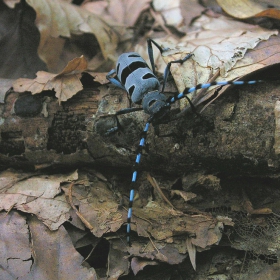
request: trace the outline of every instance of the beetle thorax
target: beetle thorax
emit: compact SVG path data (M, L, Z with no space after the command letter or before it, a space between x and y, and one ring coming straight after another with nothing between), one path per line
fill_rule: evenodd
M154 90L156 91L149 92L144 96L142 102L142 106L144 110L144 112L150 115L156 115L156 117L160 118L164 116L169 110L170 109L170 105L166 102L167 98L162 92L161 94L158 90Z

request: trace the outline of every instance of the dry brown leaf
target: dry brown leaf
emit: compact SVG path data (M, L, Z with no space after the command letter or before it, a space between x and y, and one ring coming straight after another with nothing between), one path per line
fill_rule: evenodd
M32 244L32 250L34 250L34 256L35 260L30 269L30 279L66 279L73 280L80 279L97 280L98 278L93 267L88 268L82 265L83 257L76 251L68 234L64 227L62 226L55 232L50 231L34 217L30 219L28 224L30 229L30 236Z
M115 0L113 1L103 2L105 1L88 2L83 5L87 10L94 14L98 15L107 20L114 21L120 24L124 24L127 26L134 26L140 14L145 10L149 8L151 0L141 0L143 1L135 0Z
M126 217L126 212L119 210L117 202L115 200L114 194L110 191L105 182L97 181L94 188L90 188L89 190L85 190L85 188L82 184L74 187L72 193L73 200L75 200L75 205L79 205L79 212L85 221L91 226L90 231L97 237L101 237L104 233L117 231L122 225L125 221ZM69 189L65 187L62 188L69 198Z
M139 236L146 232L148 232L156 240L165 240L170 238L174 238L178 235L196 236L197 237L192 239L193 244L203 249L214 244L218 243L222 235L218 228L221 226L215 219L210 216L200 215L188 215L172 209L163 202L160 204L154 201L150 201L144 208L137 207L136 202L134 205L134 211L131 226L133 231L139 228L134 226L141 222L141 231L137 232Z
M87 74L88 73L94 78L94 81L99 83L103 85L104 84L108 84L108 79L107 81L106 74L107 76L108 72L96 73L98 72L89 72L87 70Z
M182 191L180 190L171 190L171 196L172 198L175 194L180 196L185 200L183 201L188 201L196 197L197 195L195 193Z
M11 211L8 215L5 213L0 213L0 225L1 229L0 246L0 263L1 267L0 274L0 279L42 279L74 279L98 279L93 268L87 268L81 265L83 258L75 249L68 234L64 228L60 227L58 231L54 232L50 231L34 217L30 217L28 220L16 211Z
M144 262L148 260L164 262L171 264L178 264L182 262L186 258L186 254L180 253L175 244L169 244L161 242L154 241L154 245L149 241L143 243L143 240L133 240L131 247L125 246L124 245L123 241L118 238L110 241L112 247L125 253L129 252L130 256L138 257L144 261ZM137 266L142 264L137 264L135 269L136 271L142 267Z
M129 273L129 262L127 258L126 259L127 253L125 252L123 252L114 248L111 245L108 257L108 266L107 275L109 276L108 280L112 280L117 279L121 276L126 275Z
M45 90L53 90L56 92L56 96L59 100L59 102L68 100L78 92L83 89L82 83L80 82L81 72L87 69L87 62L83 55L70 61L64 69L58 74L54 74L42 71L37 72L37 78L33 79L26 79L22 78L18 79L13 83L13 87L15 91L22 92L29 91L33 94L38 94Z
M251 17L264 17L264 16L273 18L278 19L280 19L280 8L279 1L275 0L264 1L260 0L240 0L236 1L232 0L217 0L218 4L222 7L225 12L233 17L243 19ZM270 7L275 7L275 9L274 9Z
M1 230L0 245L0 263L1 267L0 274L0 279L12 279L19 278L24 279L23 277L27 276L33 263L31 259L32 255L32 252L30 247L28 226L24 217L15 211L11 211L7 216L6 213L0 213L0 226ZM13 275L13 278L10 277Z
M0 176L2 178L8 178L2 182L7 185L2 186L0 197L0 210L8 210L12 207L27 213L35 214L40 220L51 229L55 230L64 222L68 220L70 207L66 201L64 196L60 195L61 192L60 183L75 180L78 178L77 172L66 175L39 176L35 176L25 179L17 180L12 184L11 178L18 178L17 171L12 173L2 172ZM22 172L20 176L23 176Z

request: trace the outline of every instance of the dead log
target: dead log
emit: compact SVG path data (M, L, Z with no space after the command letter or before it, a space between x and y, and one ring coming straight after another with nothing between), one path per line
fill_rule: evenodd
M138 145L140 134L145 124L147 117L143 112L136 112L120 116L121 130L111 135L106 135L106 131L115 125L115 119L111 117L100 117L100 115L110 114L129 105L126 93L111 86L108 92L104 85L102 91L98 87L84 90L78 93L71 99L59 105L57 100L52 92L45 92L33 96L28 93L21 94L10 90L6 94L4 103L0 104L1 124L0 153L1 169L9 166L27 168L62 165L66 166L85 165L112 166L130 168L135 160L136 149ZM279 172L279 104L279 82L268 82L252 86L232 87L205 110L200 118L191 113L181 118L149 130L146 147L141 160L141 168L147 170L163 170L167 172L183 173L203 169L211 172L267 174ZM155 130L165 136L156 136Z

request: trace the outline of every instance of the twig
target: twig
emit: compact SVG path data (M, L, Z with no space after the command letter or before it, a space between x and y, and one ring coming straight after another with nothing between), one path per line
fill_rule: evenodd
M72 190L74 185L74 182L72 182L69 188L69 192L68 196L69 200L69 203L74 210L77 215L85 225L85 226L91 230L93 230L93 226L86 220L76 207L73 202L72 194Z
M175 210L177 209L172 205L172 204L166 197L163 193L156 181L153 177L152 178L148 172L147 178L148 180L151 184L157 191L163 199L165 202Z

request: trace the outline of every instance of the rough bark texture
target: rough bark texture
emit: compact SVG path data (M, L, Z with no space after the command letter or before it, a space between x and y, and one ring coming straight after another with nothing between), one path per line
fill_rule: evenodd
M47 93L31 97L30 93L20 94L12 91L6 94L5 103L0 105L1 123L1 137L0 148L2 168L7 166L30 167L37 166L94 164L105 166L114 166L128 168L133 164L141 132L145 124L147 117L142 111L119 116L122 126L122 130L110 135L105 135L106 131L116 125L114 117L98 117L129 106L126 94L113 88L104 94L96 88L83 90L70 100L59 106L52 93ZM201 118L191 113L180 119L149 129L147 140L147 147L141 160L141 168L148 170L162 170L172 173L185 173L202 169L212 172L264 174L277 173L279 169L278 142L275 114L279 97L279 82L269 82L263 84L231 88L204 111ZM155 135L156 130L165 137Z

